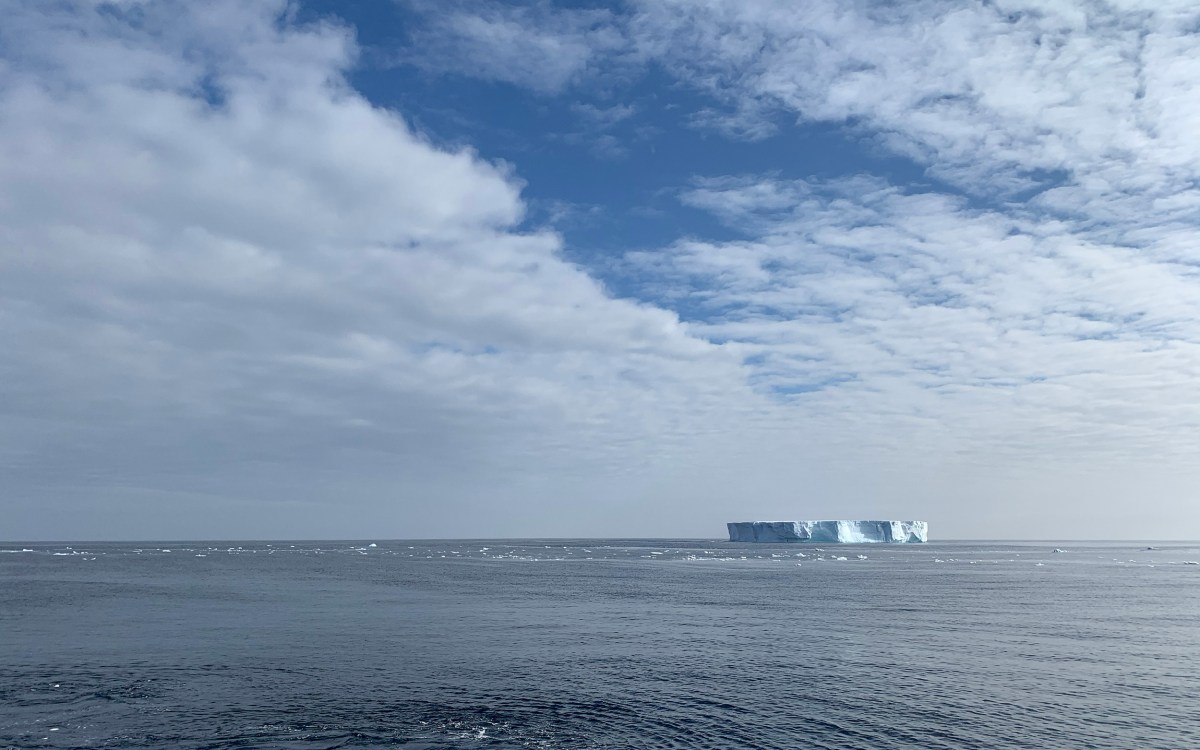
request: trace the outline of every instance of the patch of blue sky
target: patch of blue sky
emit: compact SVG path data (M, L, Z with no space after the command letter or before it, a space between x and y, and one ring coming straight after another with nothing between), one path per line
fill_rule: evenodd
M776 377L768 379L764 378L755 384L764 389L772 396L785 399L816 393L838 387L858 380L858 375L853 373L844 373L834 376L812 380L796 380L790 381ZM753 384L755 379L751 379Z
M962 294L943 289L936 285L929 286L909 292L907 298L914 305L936 307L958 308L968 306L968 302Z
M473 356L500 354L501 349L492 345L487 345L475 347L464 347L461 343L448 340L428 340L410 345L409 349L412 353L420 355L444 352L455 354L465 354Z
M513 84L406 64L402 53L426 19L402 3L337 3L307 2L300 8L301 20L337 17L354 26L363 52L349 82L375 105L396 110L425 136L444 147L471 147L487 160L507 162L524 185L523 196L529 206L523 229L553 228L564 236L564 255L604 283L613 295L656 301L639 275L618 261L626 252L659 248L688 237L719 243L746 237L746 230L723 223L711 211L685 205L679 197L699 177L772 175L776 180L831 180L867 173L912 193L931 192L956 195L972 203L981 200L929 175L922 164L880 148L875 134L854 123L798 123L783 112L773 115L774 134L756 140L732 138L696 123L698 113L721 108L721 103L677 81L653 64L584 78L557 93L538 92ZM616 106L631 109L626 116L597 120L596 113ZM680 314L703 319L703 306L689 312L685 307Z

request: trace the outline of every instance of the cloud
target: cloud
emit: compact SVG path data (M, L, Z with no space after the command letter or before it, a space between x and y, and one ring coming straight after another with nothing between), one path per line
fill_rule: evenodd
M677 218L704 211L729 229L626 252L624 283L638 299L618 299L563 253L564 239L551 231L525 231L520 168L434 145L399 113L374 106L346 82L359 52L351 30L336 23L298 24L286 4L18 4L0 33L0 410L0 462L17 535L333 536L362 534L364 519L390 536L649 532L711 535L736 507L762 515L933 515L948 535L1153 534L1166 519L1193 519L1200 414L1191 395L1199 371L1200 149L1195 143L1195 11L1190 5L826 4L663 0L618 12L497 4L418 7L413 64L525 86L547 97L650 62L704 97L689 122L763 145L812 122L833 123L928 170L940 187L896 184L848 163L840 179L715 174L698 161ZM576 106L595 136L630 123L630 107Z
M637 107L631 104L616 104L605 106L589 103L578 102L571 105L570 109L580 122L580 128L555 136L565 143L586 146L595 158L601 160L619 160L628 156L627 141L637 137L636 134L620 138L611 131L637 114Z
M682 240L664 251L632 254L629 259L662 297L690 300L693 330L713 340L735 341L747 358L755 384L834 434L874 441L888 452L907 453L909 440L950 456L962 450L997 467L1056 463L1180 461L1200 448L1200 411L1187 406L1200 362L1200 280L1191 268L1107 241L1105 231L1031 213L974 208L961 198L908 192L867 176L822 182L745 177L701 180L681 197L684 203L711 211L748 238L734 241Z
M392 534L430 534L456 504L492 521L535 465L555 474L564 464L581 473L637 470L656 449L621 447L685 434L688 403L720 382L737 389L739 362L688 332L671 311L612 297L581 269L562 260L558 235L515 231L525 209L516 177L470 152L437 149L393 112L373 106L347 85L344 75L357 54L351 31L338 25L290 23L285 5L139 3L119 6L27 4L10 13L2 31L7 63L0 74L0 337L5 424L0 450L8 498L32 531L48 515L75 509L55 534L130 534L270 534L276 521L287 528L351 529L339 509L344 502L385 519ZM548 513L546 494L528 501L531 512ZM299 511L308 524L280 518Z
M1200 71L1194 53L1198 13L1193 3L1047 5L1016 2L965 5L933 1L890 6L867 3L815 3L800 11L787 2L702 2L641 3L634 21L639 52L668 66L676 75L744 112L791 112L804 121L845 122L881 136L891 149L909 156L969 192L996 194L1072 179L1086 192L1121 190L1170 193L1184 186L1200 165L1191 134L1200 123L1200 107L1187 92Z
M578 115L588 124L597 129L607 129L633 116L638 109L632 104L615 104L608 106L601 106L590 103L577 103L571 106L572 111Z
M547 3L516 5L489 2L460 5L412 3L412 7L422 13L423 23L415 30L410 53L402 53L400 60L426 69L451 72L518 85L542 94L551 94L564 90L584 76L598 74L597 65L611 66L613 58L628 49L628 39L617 26L617 19L609 10L559 9Z
M1056 206L1116 198L1116 194L1168 196L1188 187L1200 164L1191 136L1200 125L1200 108L1189 89L1200 72L1194 31L1200 16L1193 3L1057 4L1010 2L966 5L929 0L894 7L865 2L793 4L774 0L670 0L633 3L628 13L562 10L541 4L529 9L497 5L473 6L445 15L443 37L458 40L447 59L487 60L489 64L455 63L460 71L516 83L544 92L556 91L616 64L655 64L715 100L691 113L693 125L713 128L733 138L759 140L779 133L780 116L846 125L966 191L984 196L1010 196L1065 186ZM567 50L542 56L538 49Z

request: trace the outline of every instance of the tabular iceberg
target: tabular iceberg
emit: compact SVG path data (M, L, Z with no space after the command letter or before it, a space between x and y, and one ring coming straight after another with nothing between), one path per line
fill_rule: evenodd
M810 542L833 543L923 543L927 541L928 524L924 521L835 520L818 521L770 522L732 522L727 524L730 541L743 542Z

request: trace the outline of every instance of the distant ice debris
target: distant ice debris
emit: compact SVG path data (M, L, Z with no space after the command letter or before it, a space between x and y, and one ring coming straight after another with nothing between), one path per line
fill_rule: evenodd
M764 522L732 522L727 524L730 541L770 543L775 542L863 543L923 543L927 541L928 525L925 521L830 520L829 520L820 521Z
M1059 548L1054 548L1051 553L1062 553L1066 552L1066 550Z
M374 548L377 547L377 544L375 543L371 543L367 545L369 549L370 548Z

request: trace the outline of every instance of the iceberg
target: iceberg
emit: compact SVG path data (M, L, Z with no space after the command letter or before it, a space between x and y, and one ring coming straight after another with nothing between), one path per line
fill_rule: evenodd
M823 521L751 522L728 522L729 540L735 542L775 542L868 543L927 543L928 525L926 521L852 520L821 520Z

